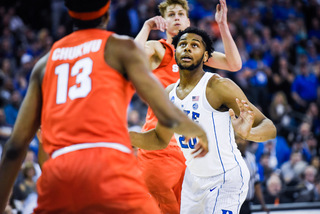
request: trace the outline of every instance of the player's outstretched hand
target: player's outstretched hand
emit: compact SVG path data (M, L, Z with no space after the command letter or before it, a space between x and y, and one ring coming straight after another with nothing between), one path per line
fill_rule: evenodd
M251 129L254 121L254 113L248 104L245 100L241 100L241 102L237 97L236 100L238 106L240 110L240 113L238 117L237 117L232 109L229 109L229 113L231 117L233 127L236 134L243 139L247 139L250 134Z
M151 18L146 21L146 24L149 25L150 29L153 30L159 30L163 32L166 30L167 26L167 24L164 18L160 16L156 16L152 18Z
M227 23L227 8L226 1L224 0L220 0L220 4L217 4L216 8L215 19L215 20L218 24Z
M195 158L204 157L208 152L208 142L206 134L202 135L204 136L199 136L197 137L198 141L198 142L195 146L195 150L191 153L193 154L197 154L194 156Z

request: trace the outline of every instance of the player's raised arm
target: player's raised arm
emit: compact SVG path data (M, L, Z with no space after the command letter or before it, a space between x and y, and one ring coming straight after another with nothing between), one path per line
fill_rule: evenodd
M240 70L242 66L242 62L238 49L230 32L227 21L227 8L226 1L224 0L220 0L220 4L217 4L216 9L215 20L218 24L222 40L222 41L224 45L225 54L218 52L213 52L211 58L209 58L208 62L205 63L205 65L216 68L231 71L236 71Z

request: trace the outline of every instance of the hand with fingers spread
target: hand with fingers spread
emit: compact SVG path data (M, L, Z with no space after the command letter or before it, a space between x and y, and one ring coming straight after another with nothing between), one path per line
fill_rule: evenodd
M254 121L254 115L253 111L249 106L247 102L248 101L242 100L240 101L237 97L236 100L238 106L240 110L240 113L238 117L237 118L233 109L229 109L229 113L231 117L233 127L236 134L243 139L247 139L250 134L251 129Z
M151 30L159 30L163 32L166 30L167 26L166 20L162 17L160 16L156 16L154 17L149 19L144 23L149 26Z
M227 8L226 1L224 0L220 0L220 4L217 4L216 8L215 19L218 24L227 23Z

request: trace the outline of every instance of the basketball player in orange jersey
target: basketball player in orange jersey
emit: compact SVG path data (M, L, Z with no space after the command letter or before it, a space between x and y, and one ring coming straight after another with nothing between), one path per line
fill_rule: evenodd
M174 49L171 43L173 38L179 31L189 27L190 23L188 16L189 9L187 0L165 0L159 6L161 16L153 17L145 22L142 29L135 39L139 43L144 46L153 72L158 78L164 87L176 82L179 78L179 70L174 58ZM144 178L151 194L156 198L163 213L168 213L172 214L179 213L180 196L185 166L185 159L174 138L173 138L166 149L155 151L149 151L141 149L138 150L138 158ZM230 33L227 23L227 8L225 0L220 0L220 4L217 5L216 9L215 20L218 24L225 50L225 54L217 52L212 52L210 58L204 65L224 70L235 71L240 69L242 65L241 59L238 50ZM149 107L146 118L146 122L141 131L147 131L156 127L157 119ZM157 30L166 31L167 40L162 39L158 41L151 40L147 41L149 34L151 30ZM142 148L138 143L135 146Z
M196 135L203 143L198 148L201 157L208 152L206 135L202 128L190 120L169 101L159 82L153 76L149 70L148 62L144 53L132 39L114 34L105 30L108 18L109 0L65 0L70 15L74 20L76 31L56 42L51 49L49 53L39 60L33 69L27 94L20 109L12 135L6 144L0 167L0 214L4 211L9 195L22 163L31 140L41 124L43 148L50 157L42 166L42 174L37 183L38 203L34 213L128 213L140 214L161 213L155 201L149 193L139 171L136 158L134 157L127 128L127 108L133 93L131 82L140 95L151 106L163 127L191 137ZM147 143L154 149L160 149L166 147L167 143L161 142L157 144Z

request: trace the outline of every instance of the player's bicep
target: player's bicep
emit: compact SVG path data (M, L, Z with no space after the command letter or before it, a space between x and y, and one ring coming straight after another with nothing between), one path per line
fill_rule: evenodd
M226 58L225 54L218 52L215 51L211 53L211 57L209 58L207 62L205 62L205 65L213 68L225 70L229 70L229 66L227 61Z

